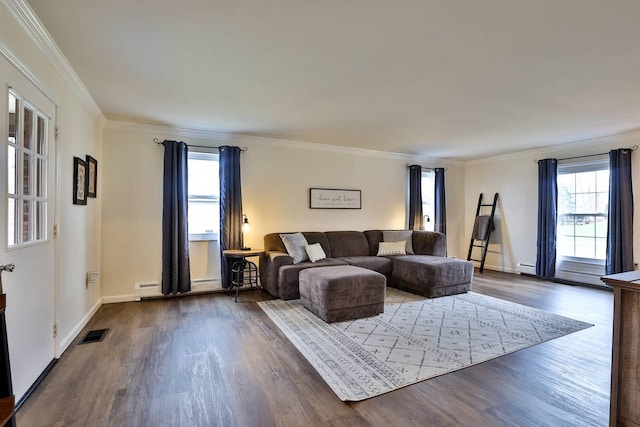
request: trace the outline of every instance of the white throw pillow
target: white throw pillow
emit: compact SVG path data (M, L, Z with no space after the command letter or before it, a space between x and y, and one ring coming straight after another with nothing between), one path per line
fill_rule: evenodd
M308 243L306 239L302 233L294 233L292 234L280 234L280 236L286 249L288 254L293 258L293 265L309 259L305 248Z
M327 258L326 257L326 255L320 243L316 243L314 244L308 245L307 244L305 248L308 255L310 261L314 263L319 260Z
M395 242L403 240L406 242L405 248L406 254L414 254L414 251L412 243L412 238L413 230L401 230L397 231L387 230L383 232L383 241L388 242Z
M379 249L377 254L378 256L395 255L406 255L405 246L406 245L405 241L400 241L396 242L379 242Z

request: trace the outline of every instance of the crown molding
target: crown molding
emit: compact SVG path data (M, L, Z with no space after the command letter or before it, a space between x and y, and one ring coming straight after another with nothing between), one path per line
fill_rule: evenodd
M528 158L538 159L555 156L560 157L564 156L581 155L584 153L591 155L592 154L587 152L591 149L596 150L602 150L602 145L625 144L639 145L640 141L640 128L621 133L560 144L533 149L520 151L497 156L493 156L465 161L463 166L471 166L504 161Z
M0 53L12 66L38 89L46 97L55 104L59 103L57 98L53 94L55 93L49 87L49 86L42 81L34 74L30 70L0 39Z
M177 127L155 124L148 124L115 120L107 120L103 128L106 129L153 134L159 139L165 137L174 137L195 138L210 141L215 144L230 143L237 145L249 144L277 146L281 147L302 149L372 157L385 158L410 162L418 162L425 161L425 158L403 153L388 152L351 147L306 142L240 134ZM428 162L434 162L441 166L450 166L457 162L432 158Z
M32 40L76 94L99 121L103 127L106 121L106 118L84 84L39 19L25 0L0 0L15 21ZM32 75L30 72L26 76Z

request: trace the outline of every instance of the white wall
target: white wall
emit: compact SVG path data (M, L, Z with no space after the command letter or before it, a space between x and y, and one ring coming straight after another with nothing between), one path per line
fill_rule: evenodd
M163 148L153 143L153 138L183 140L190 144L213 146L228 144L249 148L241 157L243 208L253 228L245 237L245 245L256 248L263 247L263 235L272 232L383 229L405 228L406 213L407 163L410 157L320 145L256 138L239 137L226 142L212 136L180 136L165 128L111 122L104 132L104 197L103 210L102 293L105 302L132 300L136 283L159 283L161 275L162 162ZM362 210L309 209L309 191L310 187L355 189L362 190ZM213 250L215 246L204 243L191 243L192 278L219 277L218 252ZM452 166L447 173L447 190L451 193L449 213L452 237L451 250L455 250L461 224L458 206L462 198L461 188L463 183L460 168Z
M477 199L481 192L490 199L496 191L500 194L496 214L496 229L492 236L486 261L485 268L509 272L517 272L518 263L523 262L535 265L536 257L537 225L537 165L534 160L552 157L559 158L605 153L612 149L632 147L640 144L640 131L635 131L624 135L574 143L543 149L533 150L492 158L470 161L465 164L465 234L467 238L460 250L467 250L472 229ZM640 155L637 151L633 156L634 199L640 200ZM634 225L634 253L640 258L640 216L635 214Z
M58 182L57 201L57 221L59 228L57 263L58 304L57 308L58 344L55 352L58 356L69 344L100 304L100 283L85 288L85 273L90 270L99 270L101 247L100 237L101 223L101 208L102 124L103 118L100 112L72 82L73 78L59 70L60 63L50 59L21 26L9 11L11 6L20 1L0 1L0 48L11 62L26 69L27 77L32 80L41 91L56 104L59 139L57 145ZM98 199L90 199L87 206L73 206L72 201L73 156L84 158L88 153L98 160ZM29 311L29 305L22 307L11 306L12 310ZM0 129L1 134L6 135L6 129ZM18 397L25 390L18 390Z

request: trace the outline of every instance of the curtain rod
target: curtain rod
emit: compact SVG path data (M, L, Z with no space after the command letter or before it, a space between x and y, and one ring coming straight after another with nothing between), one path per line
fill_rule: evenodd
M606 153L602 153L586 155L569 157L565 158L556 159L557 161L570 160L584 158L592 157L601 156L609 154L608 152ZM638 145L634 145L633 147L627 149L634 151L638 149ZM535 159L533 162L537 164L539 161L539 159Z
M219 146L207 146L199 145L187 144L188 147L206 148L211 149L219 149ZM154 138L153 141L154 142L158 145L163 145L163 141L159 140L158 138ZM244 152L248 151L248 148L245 146L239 151Z
M419 166L424 170L431 171L435 171L436 168L426 167L421 165L417 165ZM415 164L412 164L406 163L406 167L409 168ZM446 171L449 169L447 168L440 168L443 169Z

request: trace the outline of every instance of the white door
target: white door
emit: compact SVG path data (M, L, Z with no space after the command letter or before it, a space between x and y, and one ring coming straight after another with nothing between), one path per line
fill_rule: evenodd
M18 401L54 359L55 290L54 263L54 240L53 229L55 204L55 105L0 54L0 133L2 140L0 147L0 186L3 190L0 217L0 262L4 264L15 263L15 271L3 273L2 281L7 302L6 317L13 390Z

